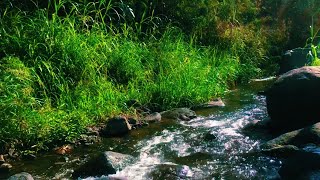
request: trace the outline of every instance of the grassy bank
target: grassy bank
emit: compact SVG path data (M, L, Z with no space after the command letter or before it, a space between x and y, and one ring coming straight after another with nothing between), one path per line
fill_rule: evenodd
M187 36L180 29L168 24L159 32L156 25L151 20L149 30L140 31L146 21L140 22L134 26L124 23L116 25L110 22L102 21L107 17L97 17L97 11L94 15L80 13L75 8L68 14L58 16L59 7L52 13L45 9L40 9L30 12L26 12L19 10L7 10L2 12L0 19L0 51L1 55L0 68L0 147L5 148L5 144L16 141L16 148L25 149L29 148L33 151L45 149L54 144L71 141L79 136L86 126L105 121L107 117L122 114L135 114L135 110L126 104L129 100L134 99L157 110L163 110L175 107L185 107L207 101L211 98L222 95L225 90L238 79L257 75L257 67L249 61L239 61L239 55L242 51L237 52L216 46L199 46L193 36Z

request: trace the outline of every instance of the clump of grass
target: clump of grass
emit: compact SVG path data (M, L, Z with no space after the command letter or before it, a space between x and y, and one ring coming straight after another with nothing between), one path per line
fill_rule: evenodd
M78 137L83 131L86 126L105 121L105 117L113 116L122 113L134 113L133 109L125 104L128 100L135 99L144 104L153 104L155 110L163 110L174 107L191 106L223 94L230 84L234 82L244 70L238 58L229 52L220 50L215 47L201 47L194 44L194 39L189 40L180 29L169 26L159 38L153 35L158 33L152 31L150 38L140 38L140 31L136 31L126 23L121 24L116 28L111 24L107 25L105 21L96 21L96 17L91 14L81 14L77 8L73 5L75 14L68 14L63 17L57 15L58 10L50 16L46 10L38 10L32 13L28 13L20 11L5 11L0 18L1 30L0 52L6 56L0 60L0 76L2 80L0 84L0 115L4 118L0 119L0 139L4 142L9 143L19 138L21 148L37 147L36 150L48 148L52 145L70 141ZM86 21L80 21L84 18L90 20L90 24Z

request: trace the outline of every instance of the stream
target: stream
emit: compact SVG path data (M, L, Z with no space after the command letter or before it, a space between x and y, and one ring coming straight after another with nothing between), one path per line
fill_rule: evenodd
M87 180L109 179L119 177L125 177L130 180L155 179L273 179L278 179L278 171L281 166L281 160L255 153L259 150L259 146L271 138L266 135L252 133L246 134L240 131L247 124L256 119L263 120L268 118L266 110L265 97L257 94L257 92L264 89L266 85L262 83L260 84L249 84L243 87L240 87L227 93L222 99L225 102L226 106L222 108L213 108L201 109L196 111L199 117L187 122L182 122L164 119L159 123L150 124L149 126L134 130L127 136L120 138L113 138L103 139L102 142L86 147L77 147L71 154L63 156L49 152L38 157L34 160L25 160L12 163L13 169L10 174L14 174L24 171L32 174L35 179L70 179L72 171L75 167L95 154L108 150L132 155L138 159L134 162L112 176L88 177ZM206 139L206 134L211 135L212 139ZM0 179L5 178L0 175Z

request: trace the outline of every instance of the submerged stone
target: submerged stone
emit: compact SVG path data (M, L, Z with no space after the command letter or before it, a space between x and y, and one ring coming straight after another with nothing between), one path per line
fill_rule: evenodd
M95 157L94 157L74 171L75 172L71 175L75 178L82 177L82 178L92 176L99 176L103 175L114 174L118 171L122 169L134 160L133 156L110 151L106 151L106 152L101 153Z
M216 135L211 132L209 132L204 135L204 140L207 141L212 141L216 139L217 138Z

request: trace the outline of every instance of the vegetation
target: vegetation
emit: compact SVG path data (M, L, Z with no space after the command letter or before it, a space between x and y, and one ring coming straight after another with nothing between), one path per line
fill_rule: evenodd
M255 1L214 0L200 1L178 1L166 0L154 1L150 0L138 1L132 0L125 3L121 0L107 1L103 0L97 1L81 0L67 1L27 1L6 0L0 3L0 79L0 147L19 141L16 146L21 149L30 148L35 151L48 148L52 145L74 140L82 133L86 126L105 121L107 117L122 114L136 114L135 110L125 102L135 99L155 110L162 110L174 107L191 106L222 94L233 84L254 77L274 73L276 59L271 56L279 51L274 44L280 45L286 38L283 34L283 28L265 28L268 23L268 16L263 16L262 5Z

